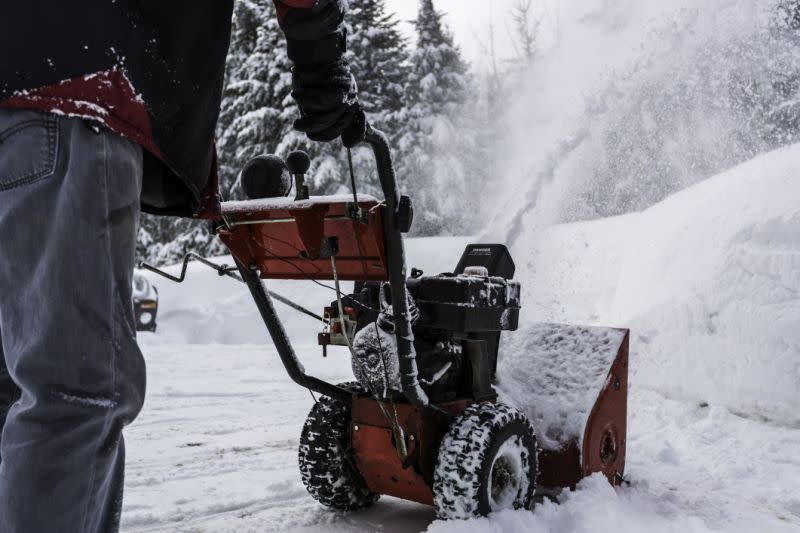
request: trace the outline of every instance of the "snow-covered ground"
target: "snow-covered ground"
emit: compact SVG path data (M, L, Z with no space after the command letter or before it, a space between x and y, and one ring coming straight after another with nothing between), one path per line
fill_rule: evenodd
M140 337L149 367L149 388L145 410L127 432L128 468L123 528L124 532L415 531L489 531L580 532L610 531L703 532L800 531L800 196L800 145L770 153L683 191L642 212L614 218L530 230L518 237L513 251L523 285L523 318L520 331L507 336L506 352L523 345L526 328L535 321L558 321L627 327L632 329L627 485L614 490L603 479L589 478L559 504L545 503L532 512L507 512L471 522L435 522L430 508L386 498L368 512L346 515L323 510L304 490L296 466L299 431L312 399L287 378L242 286L197 267L183 287L156 280L161 296L159 334ZM332 381L351 377L349 359L340 351L323 360L314 342L317 324L286 309L290 332L309 372ZM467 239L427 239L410 242L410 263L432 273L453 268ZM317 309L332 298L321 287L280 283L274 288Z

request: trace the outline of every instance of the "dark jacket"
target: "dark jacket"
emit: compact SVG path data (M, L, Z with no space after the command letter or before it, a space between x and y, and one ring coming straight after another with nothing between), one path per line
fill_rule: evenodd
M79 3L57 0L6 1L0 19L0 106L54 111L101 120L112 129L145 147L145 178L142 200L142 209L151 213L212 218L218 209L214 131L219 112L226 56L229 46L233 0L83 0ZM275 0L285 29L298 12L311 14L316 4L331 4L341 11L343 3L324 0Z

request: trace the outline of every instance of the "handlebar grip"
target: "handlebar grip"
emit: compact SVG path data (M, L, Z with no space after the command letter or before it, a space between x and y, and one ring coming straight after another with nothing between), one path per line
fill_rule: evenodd
M365 112L359 103L356 103L353 109L353 116L350 123L342 133L342 140L345 147L352 148L361 143L364 142L367 130L370 128Z

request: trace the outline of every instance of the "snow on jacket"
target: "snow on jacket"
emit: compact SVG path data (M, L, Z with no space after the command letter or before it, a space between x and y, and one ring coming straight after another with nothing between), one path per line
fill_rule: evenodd
M220 106L225 63L230 40L233 0L84 0L78 3L53 0L27 0L23 2L7 2L0 18L0 107L24 108L94 119L143 146L145 154L145 178L141 200L143 211L160 214L214 218L219 209L216 154L214 134ZM327 0L274 0L282 26L288 35L298 26L305 40L324 42L334 36L343 41L342 17L346 2ZM327 7L325 17L318 16L320 5ZM331 9L339 10L337 16L330 18ZM308 20L316 21L308 32Z

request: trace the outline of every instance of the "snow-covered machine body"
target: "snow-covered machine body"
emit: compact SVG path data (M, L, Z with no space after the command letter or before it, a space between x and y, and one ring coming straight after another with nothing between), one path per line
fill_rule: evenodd
M602 471L612 483L619 483L624 472L627 392L627 332L623 330L588 330L557 326L536 330L515 354L501 354L501 336L519 328L522 297L512 257L504 245L480 244L468 246L452 273L425 274L417 269L407 272L402 239L414 219L410 199L399 195L387 142L381 133L368 127L364 140L375 153L384 200L357 194L353 179L353 196L309 197L303 179L309 161L296 153L289 157L287 170L295 177L296 197L261 198L223 204L216 230L235 258L239 272L249 288L290 377L300 385L322 395L310 413L301 436L300 471L309 492L322 504L345 511L367 507L384 494L434 505L440 518L465 518L507 508L531 508L537 488L573 487L586 474ZM337 298L325 311L323 331L318 335L319 344L348 346L357 383L335 385L306 374L284 330L263 279L306 279L335 281ZM246 182L289 183L284 173L246 176ZM558 405L560 394L576 407L575 412L557 414L555 419L545 412ZM588 379L562 379L574 363L591 375ZM340 292L340 281L355 281L352 293ZM284 186L261 187L287 194ZM527 382L534 392L520 394ZM553 421L563 415L563 428Z
M520 284L512 280L514 265L506 248L501 245L473 245L468 247L454 272L427 276L417 269L406 285L420 383L431 401L443 401L469 395L478 400L497 397L490 385L496 371L500 331L517 329L520 306ZM363 386L382 391L387 387L392 392L401 393L399 363L390 306L385 295L387 286L380 282L356 282L354 293L346 296L344 302L356 319L353 371ZM504 271L490 270L483 263L493 263L497 256L503 256ZM328 309L334 322L339 317L335 304Z

